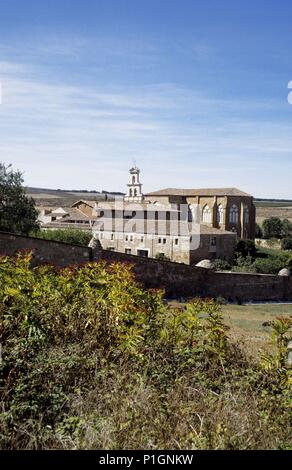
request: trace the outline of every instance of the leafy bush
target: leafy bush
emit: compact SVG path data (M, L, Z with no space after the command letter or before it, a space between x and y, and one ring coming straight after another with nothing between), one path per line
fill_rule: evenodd
M292 375L285 363L284 349L289 339L291 325L288 320L280 319L274 326L276 352L256 362L228 339L219 304L211 300L194 299L184 308L169 308L163 300L163 292L158 290L145 290L136 282L130 265L115 263L90 263L85 266L57 269L47 266L30 269L30 255L0 258L0 339L2 347L2 361L0 365L0 448L5 449L203 449L242 449L289 448L289 381Z
M292 224L288 219L284 219L282 222L282 236L285 237L290 237L292 234Z
M255 232L255 238L259 239L263 238L263 231L260 225L256 223Z
M254 240L242 239L237 242L235 253L236 255L240 255L244 258L251 257L255 257L257 252Z
M280 258L258 258L260 259L256 259L253 265L255 269L255 272L262 274L278 274L279 271L284 267L283 262Z
M222 270L229 270L231 269L231 265L225 260L220 259L216 259L213 261L213 265L215 269L219 271Z
M281 246L283 250L292 250L292 237L285 237L287 238L283 238L281 242Z
M268 239L271 238L281 238L282 234L282 220L276 217L272 217L263 221L263 232L264 238Z
M292 232L292 223L287 219L281 220L280 218L276 217L272 217L264 220L263 225L263 237L267 239L274 238L278 239L289 236Z
M91 231L86 231L79 229L70 228L68 229L45 230L34 232L30 235L48 240L49 240L62 242L84 246L88 246L89 243L92 237Z
M254 273L257 271L256 270L254 266L254 260L255 259L250 256L245 257L240 254L236 254L235 261L231 271L238 272Z
M164 261L170 261L170 258L165 255L165 253L161 252L159 254L158 252L155 256L156 259Z

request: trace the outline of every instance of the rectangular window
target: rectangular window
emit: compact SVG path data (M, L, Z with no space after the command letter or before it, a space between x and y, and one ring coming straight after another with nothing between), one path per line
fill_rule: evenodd
M128 235L125 236L125 241L128 241Z
M162 240L161 238L158 238L158 244L161 244Z
M141 236L141 243L145 242L144 241L144 236Z
M133 239L133 235L130 236L130 240L132 243Z
M115 248L113 247L108 247L107 249L110 251L115 251Z
M125 251L126 254L131 254L131 249L130 248L126 248Z
M178 245L179 239L177 238L175 238L175 245Z
M137 255L143 257L148 257L148 251L146 250L137 250Z
M210 241L210 245L212 246L216 246L217 242L217 241L216 237L211 237Z
M163 238L163 244L166 244L166 238Z

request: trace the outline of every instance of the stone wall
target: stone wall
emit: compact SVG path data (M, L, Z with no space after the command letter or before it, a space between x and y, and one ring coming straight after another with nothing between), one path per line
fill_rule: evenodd
M93 249L60 242L56 242L35 238L21 236L9 233L0 232L0 255L8 255L12 256L21 251L33 251L33 266L49 263L58 266L65 266L69 264L81 264L91 260L103 259L112 262L122 262L131 263L138 280L147 288L164 288L168 297L190 297L198 295L206 297L216 297L220 296L230 301L292 301L292 277L287 277L268 275L216 272L194 266L124 254L107 250L102 250L99 245Z
M206 278L206 270L201 268L193 268L188 265L142 257L116 252L106 250L102 250L101 257L105 260L112 262L118 261L133 264L133 268L137 278L146 288L164 288L167 296L174 297L200 295Z
M77 245L73 245L65 243L46 240L38 238L28 237L4 232L0 232L0 255L7 255L12 256L19 252L28 251L32 251L33 255L32 262L32 266L35 266L43 264L51 264L62 267L71 264L81 264L92 259L92 248L84 247Z
M292 277L285 277L274 275L249 274L237 273L217 272L197 267L135 256L104 250L100 253L102 258L109 261L119 261L133 264L137 279L147 288L164 288L167 296L173 297L192 296L200 295L206 297L222 297L229 301L239 302L250 301L292 301Z

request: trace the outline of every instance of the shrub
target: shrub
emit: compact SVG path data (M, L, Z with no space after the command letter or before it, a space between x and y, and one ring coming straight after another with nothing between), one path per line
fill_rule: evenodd
M262 274L278 274L279 271L284 267L285 263L279 258L274 257L276 258L262 258L256 259L253 265L255 269L255 272Z
M282 222L282 236L284 237L288 237L292 235L292 224L288 219L284 219Z
M256 243L252 240L242 239L237 242L235 253L236 255L240 255L244 258L251 257L255 257L257 252L255 244Z
M213 265L215 269L219 271L222 270L229 270L231 269L231 265L225 260L220 259L216 259L213 261Z
M67 243L71 244L75 244L83 246L88 246L89 243L92 237L92 233L90 231L86 231L79 229L67 229L45 230L34 232L30 235L48 240L58 241Z
M272 217L270 218L265 220L263 223L264 238L268 239L273 238L278 239L288 237L292 234L292 223L287 219L282 220L276 217Z
M260 225L256 223L255 230L255 238L259 239L263 238L263 231Z
M165 255L165 253L161 252L162 253L157 253L155 256L155 258L159 260L170 261L170 258Z
M131 265L101 262L61 269L46 266L30 269L30 255L0 258L0 339L2 347L2 360L0 364L0 449L180 449L259 449L288 447L290 434L289 393L290 372L286 365L284 354L290 336L291 322L283 318L273 324L275 354L271 354L256 362L229 339L220 306L212 300L194 299L183 308L169 308L163 300L163 292L158 290L143 290L135 280Z
M283 238L281 242L281 246L283 250L292 250L292 237L285 237L287 238Z

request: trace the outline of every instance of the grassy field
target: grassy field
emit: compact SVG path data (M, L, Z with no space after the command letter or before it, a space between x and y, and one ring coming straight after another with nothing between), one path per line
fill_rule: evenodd
M271 321L277 317L292 317L292 304L246 304L242 305L228 304L222 306L223 315L225 323L230 329L229 334L230 338L236 342L241 344L248 352L254 356L258 355L260 349L268 351L270 347L269 341L271 330L271 326L264 326L263 324ZM185 304L174 301L170 301L170 306L183 308Z
M269 322L278 317L283 317L292 316L292 304L283 305L281 304L261 304L257 305L253 304L240 305L223 305L223 313L226 325L230 326L230 335L234 340L239 341L246 347L249 349L252 354L257 354L260 348L266 350L269 348L269 340L271 329L269 326L264 326L263 323Z
M262 206L257 206L256 204L256 221L258 224L262 224L263 220L264 220L271 217L277 217L281 219L287 219L291 221L292 223L292 206L291 204L288 206L275 206L271 205L271 206L266 205Z

